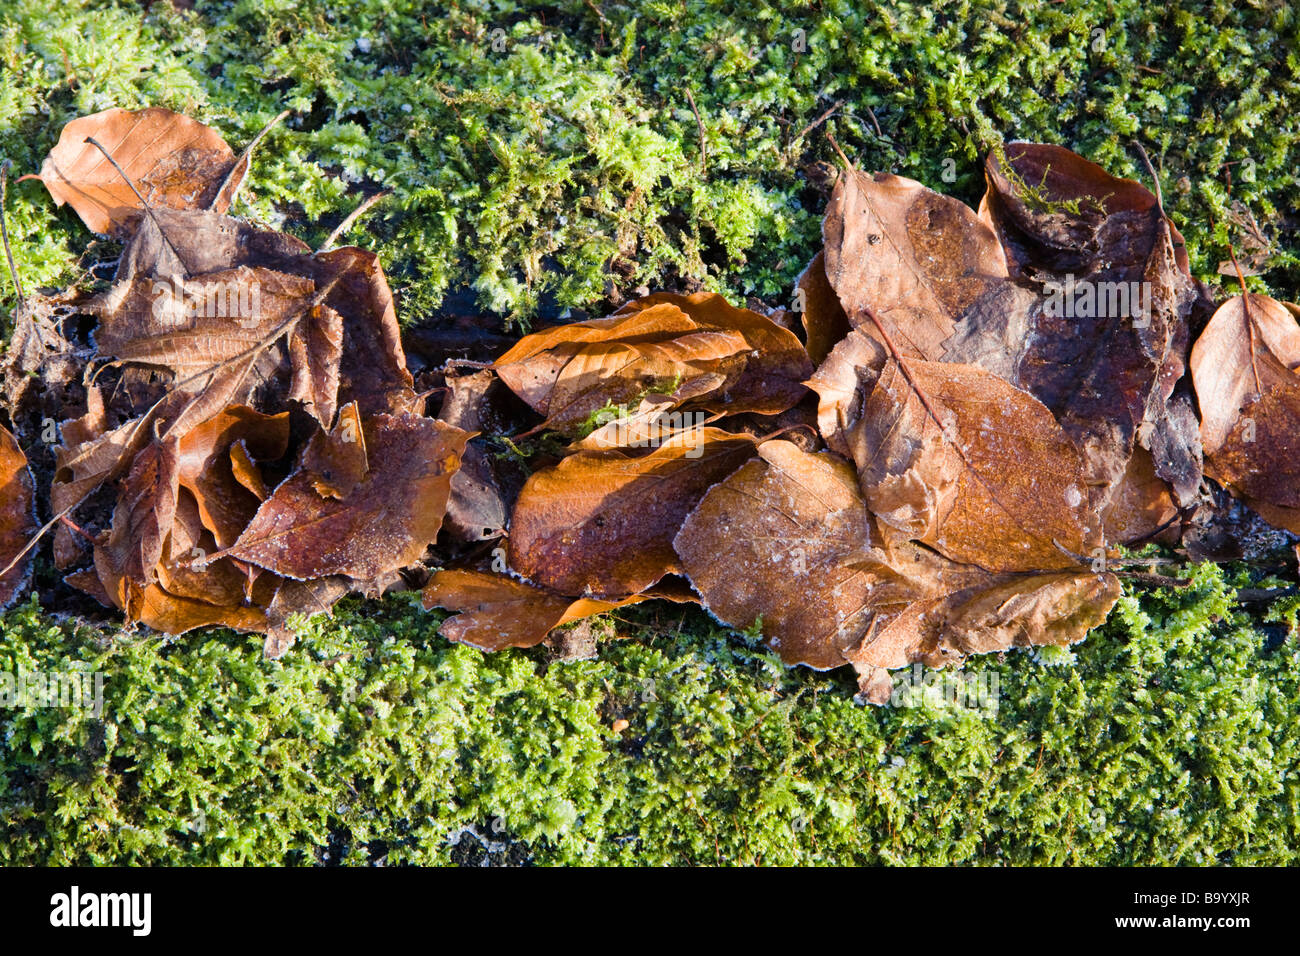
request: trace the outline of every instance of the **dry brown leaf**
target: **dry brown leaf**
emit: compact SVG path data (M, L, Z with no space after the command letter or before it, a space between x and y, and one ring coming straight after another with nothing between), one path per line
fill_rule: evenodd
M370 460L385 463L382 469L372 469L341 498L323 497L315 488L325 477L303 464L268 497L228 554L288 578L302 580L337 575L368 581L417 561L435 539L445 513L451 477L457 468L469 434L441 422L407 413L396 415L377 414L363 420L362 435ZM329 441L346 443L346 420L330 436Z
M192 493L203 525L215 538L215 550L230 547L254 515L262 499L247 486L264 486L255 462L278 459L286 453L289 440L289 414L265 415L246 406L233 406L191 430L178 441L177 483ZM242 480L237 476L232 456L238 447L241 457Z
M889 582L853 566L850 559L871 544L870 521L853 468L828 453L805 453L788 441L772 440L759 445L758 455L708 491L683 523L673 543L684 571L708 609L717 619L739 628L748 628L761 618L763 635L786 663L828 669L846 664L843 651L858 641L872 619L876 590ZM900 597L916 597L909 588Z
M86 140L92 136L113 157L151 208L198 209L225 213L228 200L214 207L223 181L234 166L237 158L216 130L183 115L156 106L135 111L115 108L73 120L64 127L58 142L45 159L39 177L58 206L69 203L92 232L121 234L131 231L142 217L142 208L135 194L100 150Z
M865 313L872 309L905 357L944 360L959 320L976 311L976 323L995 307L1014 315L1019 310L1006 308L1003 298L1014 293L1007 287L1007 263L996 236L963 202L931 191L914 180L878 172L873 178L851 169L836 182L823 225L825 274L851 324L875 335ZM1005 376L1010 369L991 369Z
M1282 303L1262 295L1234 296L1217 310L1193 348L1190 364L1202 413L1201 434L1205 449L1207 472L1243 499L1272 524L1300 534L1300 327L1294 314Z
M1076 641L1103 619L1120 591L1114 576L1072 572L1000 575L952 562L894 536L871 519L853 468L829 453L807 453L782 440L761 444L758 457L709 490L674 541L685 571L710 611L726 624L746 628L760 620L765 638L786 663L828 669L850 662L859 668L876 697L885 685L874 669L899 667L920 659L935 666L975 653L1032 643Z
M789 408L806 393L800 382L812 369L796 336L757 313L732 307L714 295L676 296L661 293L630 303L612 317L561 326L525 337L494 364L502 381L546 419L547 427L567 432L588 421L593 413L612 405L637 404L647 393L662 392L675 405L732 413L754 411L772 414Z
M0 427L0 569L8 567L27 546L36 529L32 480L26 456L16 439L7 429ZM30 554L0 576L0 608L8 607L26 583L30 569Z
M753 454L753 439L711 428L677 432L647 454L637 455L625 450L579 452L531 476L519 496L510 525L509 565L524 577L564 594L608 597L640 592L679 568L671 542L685 516L710 486L724 478Z
M1038 571L1074 567L1076 558L1100 546L1100 523L1091 512L1082 461L1077 449L1046 408L1032 396L977 366L910 360L906 371L856 329L844 340L809 383L822 397L819 419L832 449L846 451L856 463L868 507L881 521L957 561L995 571ZM927 395L931 410L924 408L916 389Z
M1169 484L1181 505L1191 504L1201 484L1201 450L1190 385L1185 376L1192 321L1208 313L1210 302L1203 287L1191 277L1183 238L1163 212L1154 195L1139 183L1112 176L1100 167L1061 147L1015 143L1006 146L1005 164L992 154L986 163L989 185L979 216L993 227L1006 251L1012 278L1028 282L1052 282L1061 294L1056 316L1039 310L1031 330L1031 355L1021 362L1019 384L1047 405L1084 451L1092 479L1112 488L1122 477L1135 441L1152 452L1158 475ZM1090 291L1094 300L1091 317L1084 306ZM1129 309L1122 308L1126 289Z
M900 177L849 172L838 182L825 222L825 274L854 326L893 345L904 358L978 365L1032 394L1049 408L1083 453L1093 507L1105 509L1123 481L1136 446L1150 450L1160 475L1183 504L1194 499L1200 479L1199 451L1189 388L1181 381L1188 342L1188 317L1206 304L1204 293L1189 275L1181 238L1164 217L1152 195L1137 183L1117 179L1065 149L1016 143L1007 146L1005 166L995 155L988 162L990 188L978 217L966 206ZM1095 306L1075 305L1075 289L1086 290ZM1162 504L1154 498L1143 506L1153 511Z
M642 593L611 600L567 597L502 575L484 571L449 569L434 574L422 593L425 609L440 607L459 613L443 622L438 632L448 639L490 652L512 647L531 647L541 643L553 629L577 620L650 599L654 595Z

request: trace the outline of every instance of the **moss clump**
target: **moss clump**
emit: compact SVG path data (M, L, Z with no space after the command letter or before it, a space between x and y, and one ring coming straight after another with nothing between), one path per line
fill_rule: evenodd
M861 863L1288 864L1297 860L1300 656L1294 637L1277 644L1249 625L1222 570L1206 565L1185 591L1125 595L1110 622L1069 654L1040 664L1021 654L972 661L969 672L998 690L996 712L917 697L917 707L859 707L847 675L789 671L740 635L719 631L698 611L655 605L619 617L617 631L638 639L603 643L599 660L555 664L542 649L485 656L436 637L437 620L406 598L345 608L337 620L308 624L299 645L281 662L261 661L257 642L218 631L172 643L52 622L33 602L0 618L0 672L53 672L77 663L105 673L103 715L56 707L0 710L0 863L433 863L476 861L555 863Z

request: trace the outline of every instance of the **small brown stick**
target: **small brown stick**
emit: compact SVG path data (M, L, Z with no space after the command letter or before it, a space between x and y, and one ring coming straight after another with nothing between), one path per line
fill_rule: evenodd
M92 545L96 543L95 539L64 513L59 516L58 521Z
M286 109L282 111L262 128L248 144L228 174L214 198L212 206L216 206L223 197L227 197L225 209L230 209L233 205L245 179L253 150L271 130L290 114L290 110ZM240 172L242 167L244 173L235 178Z
M790 144L786 151L795 143L827 121L843 105L844 100L836 100L835 103L805 127L791 139Z
M336 227L317 252L323 252L333 248L335 243L354 225L359 218L380 201L392 194L392 190L384 190L369 197L364 201Z
M0 165L0 233L11 277L17 297L19 310L23 308L25 297L10 247L6 216L8 175L12 165L11 161L7 157Z
M700 143L700 165L702 173L707 173L707 145L705 137L705 128L703 123L691 90L688 85L685 89L686 95L697 122L698 132Z
M25 295L12 253L7 228L6 212L8 175L12 165L11 161L6 158L0 165L0 235L10 274L17 298L15 314L15 326L24 321L29 321L42 350L46 348L46 344L38 323L30 319L27 313Z
M9 573L35 546L53 526L59 523L70 513L82 504L95 489L91 489L78 501L61 512L40 528L25 545L0 572L0 578Z
M1152 178L1154 186L1157 205L1162 217L1168 219L1163 207L1162 194L1159 177L1147 153L1141 143L1135 140L1131 143L1137 150L1147 169Z
M1274 588L1250 588L1236 589L1236 603L1259 603L1300 594L1300 588L1292 586Z
M865 108L871 120L878 137L882 140L886 138L875 114L873 110L870 106L866 106Z
M1120 578L1138 583L1177 588L1185 588L1192 584L1191 579L1180 579L1152 573L1121 570L1111 572Z

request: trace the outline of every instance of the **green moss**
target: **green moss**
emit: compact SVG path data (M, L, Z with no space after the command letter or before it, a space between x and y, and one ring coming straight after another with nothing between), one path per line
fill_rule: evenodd
M172 643L53 622L31 603L0 618L0 672L52 672L77 664L105 673L103 714L38 707L0 710L0 863L437 863L482 858L489 843L493 859L544 863L1294 863L1297 856L1300 658L1294 639L1274 646L1235 608L1224 571L1206 565L1187 591L1125 594L1110 622L1071 652L978 659L967 670L998 692L996 712L918 698L916 708L855 705L850 676L786 670L751 639L719 630L699 612L659 604L620 614L614 629L638 640L603 642L598 660L556 664L541 650L485 656L436 637L437 621L408 598L345 606L337 620L308 624L297 647L279 663L260 660L257 641L217 631Z

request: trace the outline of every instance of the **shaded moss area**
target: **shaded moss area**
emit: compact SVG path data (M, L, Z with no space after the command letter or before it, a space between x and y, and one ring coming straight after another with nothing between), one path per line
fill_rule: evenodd
M1206 565L1186 591L1126 594L1108 624L1075 649L972 660L967 673L997 691L978 708L918 693L908 705L878 708L855 704L849 676L787 669L742 636L719 631L699 611L652 605L606 623L636 641L603 641L597 660L560 664L542 649L485 656L437 637L437 621L406 598L344 608L335 622L316 621L283 662L262 662L257 641L216 632L172 642L52 622L34 603L3 616L0 671L53 672L80 666L105 674L102 716L69 707L0 710L0 862L7 863L803 863L1293 863L1299 853L1300 661L1292 620L1252 628L1222 571Z

